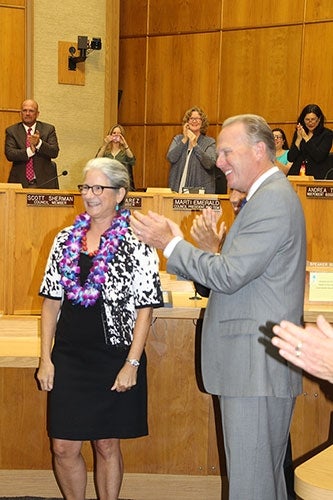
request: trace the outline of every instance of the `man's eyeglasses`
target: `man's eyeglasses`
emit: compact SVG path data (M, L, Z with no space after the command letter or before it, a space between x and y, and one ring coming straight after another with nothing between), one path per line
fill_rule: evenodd
M280 136L274 135L273 138L274 136L274 140L284 139L282 138L284 137Z
M88 192L90 188L92 192L95 195L99 196L103 194L104 189L111 189L116 190L120 189L118 187L108 186L96 185L90 186L86 184L81 184L77 186L81 194L86 195Z

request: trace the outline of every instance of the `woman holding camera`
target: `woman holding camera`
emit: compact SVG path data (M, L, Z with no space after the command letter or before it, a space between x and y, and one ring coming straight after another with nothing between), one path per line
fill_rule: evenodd
M117 160L124 165L127 169L129 175L130 181L130 189L131 191L135 190L134 180L133 173L133 168L135 164L136 159L127 142L125 138L125 131L123 127L119 124L115 124L110 130L107 135L104 139L104 143L99 149L95 157L106 157Z

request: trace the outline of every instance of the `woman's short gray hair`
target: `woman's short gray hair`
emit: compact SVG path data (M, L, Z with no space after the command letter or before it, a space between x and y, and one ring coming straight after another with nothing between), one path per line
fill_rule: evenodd
M100 158L95 158L88 161L83 170L84 178L88 172L92 170L97 170L103 173L110 181L110 185L119 188L124 188L126 192L122 202L118 204L123 207L125 200L130 184L129 176L128 172L126 168L122 163L115 159L111 159L107 157L98 157Z

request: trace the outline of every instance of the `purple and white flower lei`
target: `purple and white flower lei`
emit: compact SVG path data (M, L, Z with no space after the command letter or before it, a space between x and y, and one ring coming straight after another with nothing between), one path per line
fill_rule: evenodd
M82 238L87 232L90 227L90 217L86 212L77 216L74 222L73 228L64 246L62 258L59 263L59 268L61 275L60 283L63 286L68 300L74 304L86 307L94 305L98 299L100 295L101 288L105 281L105 277L108 267L108 263L111 261L118 250L120 243L124 238L129 226L129 210L122 209L119 213L113 220L111 226L102 234L99 248L97 254L93 257L92 264L87 278L83 286L80 283L80 273L79 258L82 247Z

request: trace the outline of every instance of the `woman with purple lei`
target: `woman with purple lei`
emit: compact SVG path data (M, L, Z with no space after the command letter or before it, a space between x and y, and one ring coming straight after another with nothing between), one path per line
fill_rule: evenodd
M119 161L106 158L96 158L88 162L84 169L84 182L79 186L86 212L77 216L73 225L60 231L55 239L49 256L39 294L44 297L42 309L42 343L41 356L37 377L42 390L48 391L48 433L51 439L54 470L63 497L69 500L84 500L87 478L87 471L81 451L83 441L91 441L94 449L97 497L104 500L118 500L124 469L119 440L148 435L147 416L147 393L145 345L151 322L152 308L163 306L156 251L138 240L129 227L129 211L124 208L129 182L127 170Z

